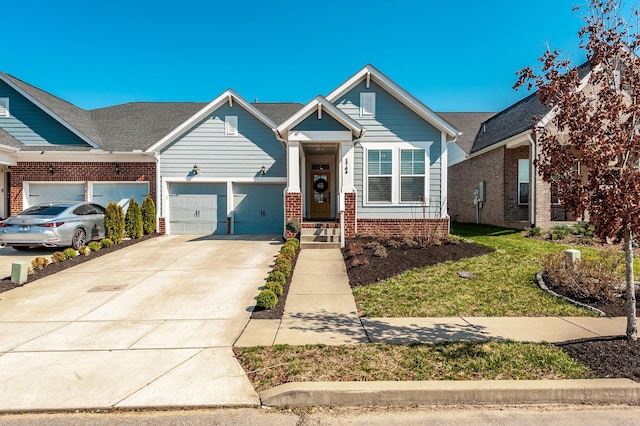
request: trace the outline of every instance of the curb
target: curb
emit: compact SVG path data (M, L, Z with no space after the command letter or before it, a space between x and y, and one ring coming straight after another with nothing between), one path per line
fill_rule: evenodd
M640 384L628 379L583 379L579 380L512 380L472 381L358 382L298 382L284 384L258 393L263 405L268 406L304 407L311 406L393 406L404 407L422 405L493 405L505 404L516 405L541 404L584 404L607 405L611 404L640 405Z

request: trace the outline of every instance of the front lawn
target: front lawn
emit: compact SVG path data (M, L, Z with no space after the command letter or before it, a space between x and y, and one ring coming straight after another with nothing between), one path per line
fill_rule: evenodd
M454 224L451 233L454 238L461 238L493 248L494 252L483 256L459 260L411 270L374 284L352 288L359 311L366 317L440 317L463 316L592 316L597 314L575 306L549 295L540 289L535 282L535 276L541 269L539 261L542 257L570 247L550 242L527 238L519 231L480 225ZM597 251L593 248L579 247L584 256L592 256ZM474 274L475 278L465 279L458 277L459 271L468 271Z
M512 342L453 342L444 344L387 345L376 344L366 345L336 346L313 345L299 346L278 345L271 347L235 348L234 352L256 390L261 391L287 382L324 381L407 381L430 380L531 380L554 379L582 379L595 377L590 370L553 345Z

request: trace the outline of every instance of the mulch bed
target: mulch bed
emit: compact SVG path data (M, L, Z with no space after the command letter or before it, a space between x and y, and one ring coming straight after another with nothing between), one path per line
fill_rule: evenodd
M362 254L353 255L350 248L352 243L360 243L364 245L375 240L368 238L362 238L357 240L349 240L345 242L345 247L342 251L347 267L347 271L351 287L368 285L412 269L429 266L445 262L480 256L493 252L492 248L472 243L453 240L447 240L435 245L424 247L410 247L404 244L397 248L386 244L387 258L374 256L374 250L366 248ZM354 266L358 259L366 258L367 265Z
M32 282L50 275L64 270L112 252L149 239L157 236L160 234L154 233L142 237L138 239L130 239L124 240L120 243L108 248L102 248L97 252L93 252L88 256L81 255L73 259L68 259L63 262L48 264L45 268L33 271L28 277L28 282L22 285L27 285ZM10 277L6 277L0 280L0 293L22 286L11 282ZM63 251L64 247L51 251ZM43 255L33 255L34 258ZM28 251L21 253L28 254ZM50 257L50 255L42 257ZM4 248L11 250L10 248Z
M252 310L251 319L281 319L284 313L285 305L289 290L291 281L291 276L287 278L287 279L283 288L283 294L278 297L278 302L276 306L272 309L266 309L261 307L255 306L253 312ZM295 267L300 250L299 249L292 261L292 276Z

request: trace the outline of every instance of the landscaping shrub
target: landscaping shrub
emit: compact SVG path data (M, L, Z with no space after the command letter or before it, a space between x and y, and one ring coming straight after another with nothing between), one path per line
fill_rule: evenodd
M102 247L100 242L96 241L92 241L88 243L88 247L91 251L96 252L100 250L101 248Z
M278 296L271 290L265 288L261 291L257 297L257 306L266 309L273 309L277 305L278 301Z
M134 198L130 198L129 205L127 211L125 215L125 233L129 238L134 239L140 238L143 234L143 225L142 214L139 205Z
M364 247L362 243L358 242L350 242L348 246L349 255L353 257L354 256L360 255L364 253Z
M546 257L541 261L547 284L550 288L565 286L569 291L569 297L591 300L614 300L617 294L621 292L624 285L624 278L622 266L624 262L622 254L604 251L599 258L584 258L574 264L567 265L564 252L553 254Z
M534 237L539 236L542 234L542 230L540 227L534 226L532 226L526 229L526 235L529 237Z
M265 285L265 289L269 289L270 290L279 297L282 296L283 292L283 286L281 283L273 281L268 281Z
M273 271L267 276L267 281L274 282L278 282L284 285L286 281L286 277L282 272L278 271Z
M294 258L296 253L296 249L292 247L294 246L288 245L283 245L280 250L280 254L287 256L290 260Z
M49 262L47 258L43 257L37 257L32 260L31 264L33 268L33 269L37 270L45 268L48 264Z
M388 255L386 248L384 246L380 245L379 247L374 250L373 256L382 258L386 258Z
M113 240L112 240L109 238L105 238L100 241L101 248L108 248L113 246L114 244Z
M369 259L366 257L354 257L350 262L350 266L355 267L361 266L365 266L369 264Z
M406 246L410 248L414 248L419 246L419 243L416 241L412 239L405 239L403 242Z
M119 204L110 201L105 210L105 231L106 237L116 243L120 243L124 237L125 229L125 223L124 212L122 208Z
M286 223L286 229L291 232L296 234L300 232L301 230L301 226L300 221L296 218L291 218L293 219L289 219Z
M278 271L282 273L287 277L291 276L292 271L292 267L291 263L288 259L280 257L277 257L275 265L273 269L274 271Z
M78 248L78 253L85 256L89 256L91 253L91 249L87 246L85 245Z
M550 231L549 232L549 236L551 240L561 240L565 239L568 235L572 234L572 228L566 225L558 225L553 227L552 227Z
M72 259L77 257L78 255L77 251L75 249L71 248L68 248L63 251L63 255L64 255L66 259Z
M595 229L593 226L586 222L579 222L574 225L574 229L573 234L581 236L587 238L593 238L596 236Z
M404 244L400 241L395 239L391 239L387 241L387 246L393 248L399 248Z
M57 251L53 253L51 259L52 263L56 263L65 261L67 258L63 252Z
M298 239L296 238L291 238L287 240L284 245L292 245L296 251L299 249L300 243Z
M156 211L155 204L153 200L150 196L150 194L148 194L143 201L141 208L142 217L143 225L143 231L145 235L155 232L156 228Z
M366 244L365 247L367 249L375 250L381 247L383 247L381 243L377 241L373 241Z

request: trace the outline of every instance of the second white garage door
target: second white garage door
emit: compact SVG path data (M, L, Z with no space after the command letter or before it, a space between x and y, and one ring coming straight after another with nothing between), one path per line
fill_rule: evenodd
M140 205L149 192L148 184L136 182L134 183L120 183L93 183L93 201L106 207L109 202L116 202L126 209L131 198L134 198Z

